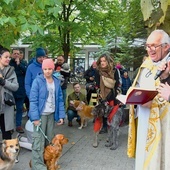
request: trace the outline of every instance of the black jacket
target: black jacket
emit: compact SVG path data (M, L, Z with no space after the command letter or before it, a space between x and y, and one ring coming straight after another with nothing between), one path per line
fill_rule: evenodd
M19 87L17 91L13 92L14 98L24 98L26 95L25 86L25 82L24 84L25 80L25 76L27 67L27 62L25 60L21 60L19 65L16 64L15 59L11 59L10 64L11 67L12 65L15 69L15 71L17 78L17 82L18 80Z
M86 83L92 83L95 81L90 80L90 77L95 77L96 72L96 68L95 70L92 66L90 68L86 70L84 74L84 78L86 79Z

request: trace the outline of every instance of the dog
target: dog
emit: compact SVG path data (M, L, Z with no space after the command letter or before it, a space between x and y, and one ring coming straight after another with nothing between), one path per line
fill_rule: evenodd
M82 129L82 128L87 126L87 120L89 119L93 119L94 117L94 115L92 113L93 107L87 105L83 102L78 100L73 100L73 107L78 108L79 106L80 110L77 110L77 112L81 119L81 124L79 128L77 129Z
M12 170L13 167L15 163L15 161L19 153L19 149L20 150L18 138L14 139L6 140L3 140L0 150L0 170Z
M52 140L51 144L45 147L44 154L44 160L48 170L56 170L60 168L60 166L58 164L59 158L61 157L62 153L63 145L67 144L68 143L68 139L62 134L57 134Z
M93 114L95 119L94 126L94 136L93 147L96 147L94 148L98 147L98 135L100 130L101 130L103 122L103 117L107 118L110 112L112 111L113 107L114 106L107 105L109 104L105 101L101 101L100 103L93 108L92 113Z
M108 134L107 143L105 145L106 147L110 147L110 150L116 150L118 147L119 142L118 141L119 136L120 124L121 123L124 110L121 106L120 109L119 107L115 115L113 116L111 121L107 120L108 128Z

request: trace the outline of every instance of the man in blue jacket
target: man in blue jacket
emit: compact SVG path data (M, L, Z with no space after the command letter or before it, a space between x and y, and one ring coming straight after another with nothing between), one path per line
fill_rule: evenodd
M45 58L46 58L46 54L44 49L42 48L37 48L36 51L36 55L32 62L28 67L26 72L25 81L25 88L27 97L29 98L31 88L33 80L34 80L36 76L40 73L42 73L42 63Z

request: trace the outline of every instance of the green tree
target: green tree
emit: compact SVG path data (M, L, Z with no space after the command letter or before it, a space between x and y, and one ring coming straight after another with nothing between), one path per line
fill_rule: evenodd
M114 9L117 9L116 5L118 4L118 0L109 1L111 0L102 1L104 0L80 0L76 1L72 0L64 0L61 4L61 10L56 12L52 7L48 6L43 10L41 12L41 18L37 18L39 23L43 28L44 34L40 34L36 32L34 33L30 32L31 36L29 35L25 40L25 42L32 42L34 46L45 46L54 54L59 53L63 53L67 62L68 54L72 54L77 50L74 46L74 42L82 42L83 44L87 44L91 42L97 42L98 44L102 44L105 42L104 38L105 34L107 34L112 22L108 17L112 17L116 16L116 10L110 13L110 9L111 5L114 6ZM113 16L109 15L112 14Z
M109 15L113 15L112 12L113 11L117 10L115 11L117 12L113 14L116 15L112 18L110 18L112 21L110 26L110 30L106 36L106 46L101 50L111 50L115 59L115 61L118 61L122 63L127 67L134 66L134 62L136 63L137 59L139 62L138 66L139 65L144 54L144 47L143 49L136 46L134 44L137 38L145 39L147 35L147 31L145 28L145 26L142 13L140 9L140 0L132 0L134 1L126 0L121 0L116 6L116 10L115 8L114 6L110 6L110 13L108 13L108 19Z
M1 33L0 32L1 37L0 44L7 46L10 45L21 37L23 42L32 43L32 48L39 46L46 47L52 54L64 54L66 60L68 59L68 55L73 55L78 49L74 45L75 42L80 42L84 44L88 44L92 42L96 42L104 47L107 43L110 49L111 48L110 44L117 41L119 37L123 37L126 46L126 42L133 42L134 38L139 37L143 37L145 32L143 27L142 16L140 10L139 0L131 1L127 0L87 0L20 0L1 0L0 5L0 11L1 19L0 23ZM126 54L132 54L132 49L122 51L125 47L121 47L115 48L116 56L120 58L124 56L132 56ZM119 48L122 52L119 54L117 53L121 51L116 51Z
M0 31L1 29L0 35L1 39L0 40L0 44L6 47L8 47L19 39L23 34L27 34L28 30L33 33L38 33L43 34L43 29L41 25L39 25L37 21L41 18L41 10L44 10L46 6L51 5L52 6L56 5L55 6L56 11L58 11L60 7L60 0L57 0L57 3L52 0L1 0L0 3L0 18L1 16L0 25Z

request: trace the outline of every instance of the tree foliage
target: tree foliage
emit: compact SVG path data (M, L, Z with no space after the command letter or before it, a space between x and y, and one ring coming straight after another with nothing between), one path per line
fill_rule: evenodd
M1 38L0 40L0 44L6 47L8 47L21 37L23 33L27 33L29 31L28 30L33 33L37 33L43 35L43 32L44 28L42 28L42 25L39 25L39 21L41 18L41 10L44 10L46 6L51 5L55 6L55 9L58 9L60 6L60 0L57 0L57 3L52 0L1 0L0 3L0 16L1 18L0 23L0 27L1 31L0 34Z
M31 43L33 48L40 46L47 48L53 55L60 54L64 54L66 61L69 55L73 56L73 54L78 50L74 45L75 42L80 42L84 44L88 44L94 42L107 48L107 50L114 48L114 54L119 60L128 61L126 56L130 57L134 56L133 49L128 47L130 41L132 44L136 37L140 37L144 38L146 34L143 23L142 13L140 11L140 0L104 0L52 0L1 0L0 5L0 12L1 18L0 25L1 31L0 35L1 37L0 44L7 46L10 45L20 38L26 43ZM116 40L123 36L122 41L118 46Z
M123 63L126 67L135 66L137 59L139 63L138 66L141 62L141 58L143 57L144 53L144 49L140 48L139 47L136 43L136 39L140 39L143 43L147 36L147 31L144 24L143 17L142 13L140 9L140 0L132 0L134 1L126 0L122 0L116 5L117 7L116 16L112 18L112 22L110 26L110 30L106 36L106 41L107 43L104 49L104 50L111 49L116 61ZM115 9L110 6L110 11L115 11Z
M116 6L119 1L115 1L105 0L107 1L99 0L81 0L77 1L71 0L66 0L61 3L61 9L55 16L53 12L49 12L49 6L44 10L41 11L41 16L40 25L44 26L44 35L38 34L31 34L25 41L30 41L34 43L34 46L42 45L47 47L51 51L55 54L58 53L64 53L66 60L69 54L73 54L77 50L74 46L74 42L80 42L84 44L88 44L91 42L96 42L99 44L103 44L105 41L104 37L108 32L111 26L112 21L113 22L110 18L116 16L116 11L118 11ZM111 5L114 6L115 12L109 13Z
M168 33L170 34L170 0L158 0L160 1L154 0L141 0L141 7L145 24L148 28L148 32L150 32L155 29L163 29Z

